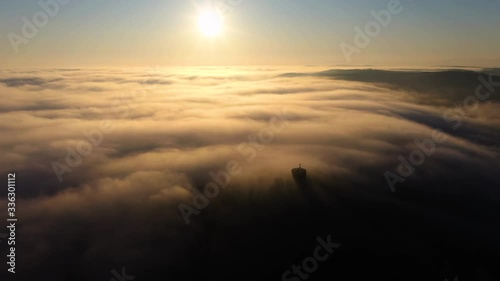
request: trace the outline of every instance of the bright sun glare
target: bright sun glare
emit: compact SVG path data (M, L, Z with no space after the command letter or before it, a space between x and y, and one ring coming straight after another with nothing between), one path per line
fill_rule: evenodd
M199 26L200 30L205 36L210 37L214 37L218 35L222 32L223 26L223 20L221 15L214 10L205 10L200 14L199 21Z

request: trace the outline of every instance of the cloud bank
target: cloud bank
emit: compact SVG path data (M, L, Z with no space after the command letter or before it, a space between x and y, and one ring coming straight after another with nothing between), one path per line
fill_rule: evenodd
M2 134L0 167L2 174L16 171L19 221L19 276L26 279L41 276L51 280L91 280L112 278L110 270L126 267L128 272L145 281L160 276L170 280L196 280L200 278L252 280L279 279L284 271L300 261L314 248L315 237L330 234L343 245L313 278L348 277L352 280L377 277L400 280L444 280L450 272L467 276L498 276L494 266L500 249L498 223L500 132L499 87L472 110L463 102L475 92L483 79L500 82L493 70L328 70L316 68L205 68L134 69L62 69L4 70L0 72L0 130ZM383 175L387 171L397 172L400 155L406 157L417 148L415 141L429 138L435 129L441 129L447 139L392 194ZM193 205L193 190L202 191L212 179L209 174L224 170L228 161L236 161L242 169L209 205L186 224L178 208L180 203ZM266 143L254 143L273 119L285 114L287 124ZM309 182L306 189L295 184L289 171L300 163L308 170ZM6 205L6 190L0 190L2 205ZM80 154L80 161L70 154Z

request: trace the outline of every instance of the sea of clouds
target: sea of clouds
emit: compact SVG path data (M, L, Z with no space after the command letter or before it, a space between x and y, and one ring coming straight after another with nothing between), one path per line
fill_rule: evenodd
M498 69L454 69L410 70L334 69L311 67L226 67L180 68L132 68L0 70L0 154L0 173L17 172L19 275L27 278L44 275L44 280L109 280L111 269L126 267L127 272L145 281L161 275L166 280L199 280L204 277L216 280L234 276L237 280L279 280L283 272L314 248L315 237L330 234L343 245L318 275L349 276L353 279L382 276L415 280L429 276L441 280L454 274L493 276L500 248L499 238L500 160L500 79ZM193 206L193 197L214 179L209 174L225 171L228 161L237 162L240 171L199 213L191 215L187 225L178 204ZM388 186L386 171L397 175L401 160L417 149L416 141L428 140L437 129L447 138L402 182L397 182L394 193ZM306 190L293 182L290 171L300 163L306 168L310 183ZM482 84L482 92L494 89L486 99L470 99ZM0 191L0 206L7 206L6 188Z

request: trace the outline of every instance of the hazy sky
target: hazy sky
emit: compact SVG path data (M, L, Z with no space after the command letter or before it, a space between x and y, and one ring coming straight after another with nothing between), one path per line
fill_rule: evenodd
M363 28L373 18L369 11L386 9L389 0L360 0L356 1L322 0L221 0L229 5L236 2L232 11L224 14L224 31L216 38L208 38L202 35L198 27L199 10L207 4L203 1L175 0L162 1L146 0L69 1L67 5L60 5L60 9L32 38L26 39L27 44L20 44L18 54L14 51L9 38L10 31L22 37L23 16L32 21L34 14L42 10L37 1L14 1L0 0L0 67L81 66L221 65L269 64L362 65L366 64L403 66L420 65L459 65L498 66L500 62L500 16L500 1L488 0L467 1L463 0L422 0L418 1L402 0L403 11L393 17L389 25L382 30L360 54L353 55L351 63L346 60L339 46L343 42L354 44L355 27Z

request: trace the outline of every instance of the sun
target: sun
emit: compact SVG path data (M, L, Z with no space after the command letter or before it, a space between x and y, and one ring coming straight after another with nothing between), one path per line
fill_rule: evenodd
M223 18L217 11L209 9L208 10L202 11L200 14L199 18L199 22L198 22L200 30L202 34L208 37L214 37L222 33L223 27Z

